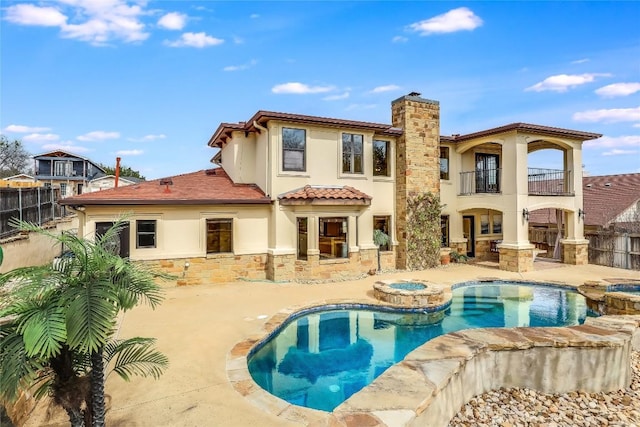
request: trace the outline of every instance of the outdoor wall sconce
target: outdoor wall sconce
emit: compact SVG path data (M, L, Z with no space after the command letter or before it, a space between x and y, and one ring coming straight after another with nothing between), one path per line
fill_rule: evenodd
M583 220L584 222L585 217L585 213L583 209L580 208L578 211L578 218Z
M527 208L524 208L522 212L523 218L524 220L528 222L529 220L529 212Z

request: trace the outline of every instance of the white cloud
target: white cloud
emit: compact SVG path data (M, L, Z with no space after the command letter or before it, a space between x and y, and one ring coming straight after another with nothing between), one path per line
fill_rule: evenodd
M272 88L272 92L276 94L306 94L325 93L330 91L335 88L332 86L309 86L309 85L297 82L290 82L286 83L277 85Z
M111 139L115 139L120 138L120 134L121 133L117 132L97 131L93 131L79 136L76 138L81 141L99 141Z
M22 139L23 141L30 142L38 142L55 141L59 140L59 135L50 133L45 134L41 133L32 133L28 135L25 135Z
M350 94L348 91L342 94L332 95L322 98L325 101L334 101L341 100L349 98Z
M33 133L46 132L51 130L51 128L45 127L33 127L21 125L15 125L11 124L4 128L4 132L17 133Z
M591 110L574 113L572 117L574 121L593 122L601 122L610 123L632 121L640 121L640 107L634 108L610 109Z
M395 36L392 38L392 42L397 43L403 43L408 41L408 38L403 36Z
M483 21L469 9L465 7L453 9L445 13L426 20L423 20L409 25L408 28L411 31L417 32L422 36L441 33L449 33L466 30L470 31L482 25Z
M252 19L256 19L260 17L260 15L256 13L254 13L250 15L251 20Z
M640 148L640 135L629 135L625 136L614 137L604 136L595 140L587 141L585 143L586 146L594 147L609 148L623 148L636 147Z
M244 43L244 39L240 38L242 37L233 36L233 38L232 39L234 44L242 44Z
M219 39L208 35L204 32L195 33L191 32L186 32L188 33L183 33L179 39L173 42L165 41L165 44L171 47L188 47L203 48L208 46L212 46L221 44L225 41L223 39Z
M547 91L565 92L569 89L588 83L595 81L596 77L605 77L610 76L610 74L602 73L585 73L587 74L573 75L563 74L551 76L536 84L525 89L527 91L534 91L538 92Z
M128 138L129 141L136 142L148 142L166 138L166 135L162 134L150 134L144 136L140 138Z
M141 7L146 3L132 4L126 0L57 0L63 11L56 8L21 4L7 8L7 20L20 25L56 26L60 28L60 33L62 37L88 42L98 46L107 45L113 40L121 40L125 42L136 42L145 40L149 37L149 33L145 32L145 25L141 20L142 16L149 13Z
M595 91L595 93L601 96L606 97L614 97L627 96L640 91L640 82L631 82L627 83L617 83L608 85L600 88Z
M590 61L590 59L586 58L582 58L584 59L575 60L570 63L574 64L578 64L585 63Z
M613 150L605 152L602 153L603 156L607 156L626 155L635 154L639 152L635 150L627 150L613 149Z
M172 30L182 30L186 24L187 15L181 13L175 12L171 12L166 14L159 19L157 25L165 29Z
M142 150L135 149L133 150L124 150L116 151L115 155L128 156L134 156L141 155L145 152Z
M65 142L50 144L46 144L42 146L42 149L47 151L60 150L73 153L82 153L90 151L89 149L81 146L75 145L70 140Z
M400 87L394 84L390 84L392 85L385 85L376 87L369 92L371 93L380 93L398 90Z
M32 4L18 4L6 8L6 19L10 22L21 25L48 26L61 26L65 24L67 20L67 17L54 7L39 7Z
M252 60L245 64L239 65L237 65L227 66L223 68L223 71L228 71L226 72L235 71L239 71L248 69L256 65L257 64L257 60Z

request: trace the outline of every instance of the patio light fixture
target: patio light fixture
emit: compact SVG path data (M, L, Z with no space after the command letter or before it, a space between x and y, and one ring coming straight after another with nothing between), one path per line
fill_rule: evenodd
M524 220L528 222L529 220L529 212L527 208L524 208L522 212L523 218Z
M583 209L579 208L578 213L578 218L583 220L584 222L585 216L585 211Z

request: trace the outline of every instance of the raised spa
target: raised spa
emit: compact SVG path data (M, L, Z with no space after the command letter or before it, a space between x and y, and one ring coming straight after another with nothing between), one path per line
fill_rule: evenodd
M450 292L446 295L442 286L424 281L418 280L387 280L375 282L373 286L374 290L374 297L380 301L402 308L433 308L443 306L450 298Z

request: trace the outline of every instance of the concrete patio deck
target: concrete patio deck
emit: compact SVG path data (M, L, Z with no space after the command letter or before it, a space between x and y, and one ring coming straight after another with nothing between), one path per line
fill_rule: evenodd
M221 285L206 285L190 287L167 287L163 304L155 312L145 307L136 308L123 317L119 331L119 338L135 336L157 337L157 347L169 357L170 367L159 380L135 379L128 383L113 375L107 379L106 392L112 396L107 418L108 426L274 426L293 425L251 403L234 390L227 377L226 362L227 355L234 345L252 335L260 333L266 321L280 310L286 307L337 298L373 300L373 282L381 279L414 278L448 285L488 277L549 282L562 282L577 286L587 281L615 278L640 279L640 272L591 265L583 266L560 265L556 268L541 268L525 273L513 273L480 266L453 264L439 268L416 272L401 272L372 276L361 280L319 284L309 284L257 282L237 282ZM39 405L27 422L26 426L59 426L68 425L65 413L59 410L54 411L48 420L45 405Z

